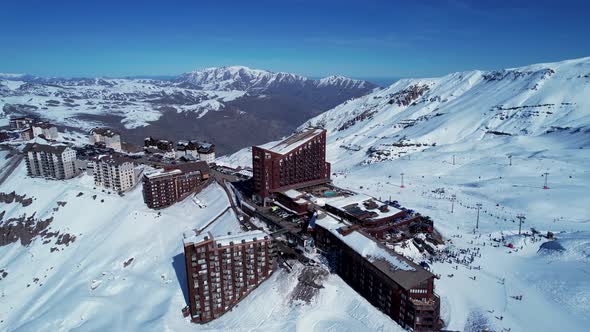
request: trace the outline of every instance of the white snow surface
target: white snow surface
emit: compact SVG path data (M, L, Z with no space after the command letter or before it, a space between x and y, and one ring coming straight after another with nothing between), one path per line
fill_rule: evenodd
M327 330L350 331L403 331L400 327L349 288L339 277L332 275L324 282L324 287L310 304L289 302L289 298L296 285L301 266L297 265L292 273L278 270L232 310L209 324L197 325L182 317L181 309L187 304L183 294L185 269L183 251L183 234L202 227L228 207L229 203L222 188L213 183L196 196L159 211L151 210L144 205L140 185L121 197L95 188L92 177L85 175L66 181L54 181L26 177L25 164L21 164L0 188L2 192L14 191L35 198L30 206L24 207L20 203L0 204L0 211L7 211L2 220L32 214L43 219L54 217L49 230L69 233L77 237L69 246L55 244L55 238L45 245L40 237L24 248L19 242L0 247L0 268L8 273L0 282L0 331L259 331L323 331ZM229 234L239 235L242 231L231 208L217 221L203 230L223 239ZM6 152L0 151L0 170L5 160ZM57 247L60 251L50 252L51 247ZM58 206L57 202L67 202L65 206Z
M372 88L377 87L366 81L353 79L341 76L330 76L317 80L309 79L303 76L295 74L283 72L274 72L266 70L254 69L244 66L224 66L207 68L186 73L179 76L176 81L190 84L208 90L235 90L259 92L272 89L288 86L291 88L296 88L303 87L307 85L315 87L326 87L344 89L359 89Z
M243 91L222 91L198 90L180 87L174 82L142 79L91 79L69 80L63 79L54 81L50 79L28 82L20 81L15 78L11 79L4 79L0 78L0 119L7 117L3 109L5 105L28 105L28 110L54 123L87 130L99 124L86 118L105 115L120 117L120 121L127 129L131 129L147 126L152 122L157 121L167 109L173 108L180 112L195 112L202 118L209 110L217 111L224 108L224 103L241 97L247 92Z
M390 263L393 269L397 270L412 271L417 271L404 260L390 254L384 249L378 246L376 242L362 234L358 232L354 231L344 236L338 232L338 229L345 226L344 224L340 223L335 219L330 216L326 216L323 218L317 219L317 224L326 229L339 238L351 248L359 254L372 262L378 259L383 259Z
M590 72L590 58L577 59L492 72L474 71L451 74L440 78L402 80L383 90L346 102L308 121L300 129L313 125L328 129L327 159L332 165L332 179L336 185L383 199L397 200L404 206L431 217L437 229L450 241L444 246L454 250L479 249L481 254L470 266L437 262L431 264L432 271L442 277L434 282L441 299L441 314L448 330L470 331L473 316L479 314L488 328L498 331L585 331L590 323L590 195ZM542 242L518 235L518 213L527 216L522 228L527 233L533 227L544 234L553 231L565 252L548 255L537 252ZM252 152L245 149L222 159L225 164L249 166ZM491 238L502 238L516 248L494 247ZM422 254L395 248L418 261L426 259ZM479 227L476 231L477 202L482 204ZM549 173L547 190L543 190L545 172ZM404 173L405 188L400 187L400 173ZM457 196L451 214L451 195ZM522 301L511 298L518 295L523 295Z

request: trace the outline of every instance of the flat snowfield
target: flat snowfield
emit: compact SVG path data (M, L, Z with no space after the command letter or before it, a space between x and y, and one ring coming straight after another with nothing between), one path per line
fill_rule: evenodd
M0 213L5 210L2 225L9 219L34 216L34 220L53 218L48 231L75 236L75 240L67 244L57 244L59 237L36 237L26 247L19 241L0 247L0 331L190 331L202 330L215 331L297 330L302 331L357 331L361 330L400 331L399 327L352 290L337 276L331 275L324 283L324 289L308 304L290 301L290 295L298 281L300 266L290 273L279 270L231 311L209 324L197 325L182 317L181 309L186 305L185 268L182 241L182 233L201 228L229 206L226 194L218 185L212 184L193 199L189 198L169 208L158 211L148 209L142 202L141 184L123 197L94 188L92 177L85 175L66 181L53 181L26 177L24 161L0 188L3 193L15 192L33 198L32 203L25 207L19 203L0 203ZM231 209L205 230L219 236L242 231ZM1 154L2 163L7 162Z

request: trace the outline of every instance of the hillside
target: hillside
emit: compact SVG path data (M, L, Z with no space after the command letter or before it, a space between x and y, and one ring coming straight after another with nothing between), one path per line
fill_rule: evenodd
M279 270L234 309L211 323L199 326L182 317L181 309L186 305L185 271L182 238L183 232L201 228L230 205L221 187L213 184L195 197L199 205L191 197L169 208L157 211L148 209L143 202L140 186L121 196L94 188L92 178L86 175L67 181L53 181L26 177L24 163L2 184L1 192L8 194L14 191L21 197L14 201L3 195L0 205L0 331L70 331L75 330L146 331L200 331L289 330L322 331L328 328L352 331L363 329L379 331L401 331L399 327L361 298L336 276L329 276L324 282L324 287L309 305L291 299L302 269L299 265L290 273ZM231 209L205 230L218 236L242 231ZM14 229L20 227L32 228L32 238ZM6 161L6 152L0 150L0 171Z
M436 227L448 240L446 250L459 258L455 261L434 261L431 268L442 277L436 281L436 292L441 295L441 314L449 330L478 331L484 329L522 331L583 331L590 321L590 282L587 276L590 259L590 199L586 193L590 190L590 172L587 166L590 155L590 57L491 72L475 71L455 73L439 78L402 80L383 90L344 103L306 122L301 128L312 124L328 129L327 160L332 163L333 181L336 185L385 199L392 199L433 219ZM539 248L547 239L531 236L531 227L542 233L552 231L565 250L548 254ZM250 165L250 152L246 149L222 160L231 165ZM398 251L419 261L426 259L420 252L398 247ZM528 237L518 236L518 213L526 216L522 228ZM471 264L460 263L473 252L479 253ZM503 239L514 248L505 247L492 239ZM543 189L545 172L548 172L548 190ZM477 202L482 204L477 229ZM405 189L400 187L403 172ZM523 295L520 301L512 297Z
M0 126L7 124L7 117L11 115L34 115L53 122L65 129L84 131L97 126L107 126L123 132L124 140L141 145L145 136L163 137L170 140L193 139L207 140L216 143L219 153L230 153L250 144L256 144L275 139L293 130L306 120L344 101L373 91L377 87L369 82L339 77L331 77L321 80L311 80L294 74L278 73L236 66L215 68L183 74L171 80L131 78L127 79L95 78L47 78L16 74L0 74Z

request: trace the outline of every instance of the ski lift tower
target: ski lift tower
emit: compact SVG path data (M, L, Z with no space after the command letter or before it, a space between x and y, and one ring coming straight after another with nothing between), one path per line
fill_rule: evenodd
M550 173L546 172L544 174L543 172L544 179L545 177L543 189L549 189L548 184L548 180L547 182L548 174Z
M512 166L512 155L509 155L507 156L509 160L509 166Z
M478 229L479 223L480 210L482 206L481 202L476 204L477 208L477 214L476 225L476 229Z
M451 199L451 204L452 202L451 209L451 213L454 213L454 202L456 199L456 195L454 194L452 194Z
M400 188L405 188L404 183L404 173L399 174L401 175L401 184Z
M518 214L517 217L518 220L519 218L519 235L521 235L521 227L523 223L526 218L523 214Z

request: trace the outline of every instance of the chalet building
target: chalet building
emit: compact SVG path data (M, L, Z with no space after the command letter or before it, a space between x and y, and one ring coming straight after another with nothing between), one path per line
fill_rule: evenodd
M199 143L198 146L197 150L199 158L199 160L204 161L209 164L211 164L215 162L216 155L215 154L215 145L214 145L210 143Z
M199 160L198 150L198 142L194 141L189 141L183 140L185 141L178 141L176 147L176 158L182 158L195 160Z
M105 155L99 157L93 161L92 167L95 184L97 186L113 190L120 193L128 190L134 187L136 183L135 165L132 160L119 155Z
M61 180L71 178L77 175L77 170L75 166L76 152L72 149L65 145L49 145L34 143L26 146L23 151L25 155L27 174L34 177L42 177Z
M272 239L262 231L251 231L246 233L217 237L213 237L210 233L205 236L191 236L183 238L188 287L190 316L192 321L196 323L205 323L219 317L229 310L272 274L274 267L274 247Z
M56 126L46 122L36 122L31 125L31 128L35 137L40 136L42 135L45 139L52 140L56 140L59 138L59 134L58 130Z
M323 183L330 182L330 164L325 160L326 144L326 129L311 128L293 135L278 143L273 143L261 146L252 146L252 153L255 199L262 200L275 192Z
M101 143L105 145L105 147L114 149L116 151L122 151L122 148L120 134L110 129L106 128L95 128L90 131L89 141L91 145L98 144L96 143Z
M192 140L190 141L178 141L176 149L176 158L182 158L188 160L199 160L204 161L210 164L215 162L215 145L210 143L194 141Z
M144 174L143 179L143 193L144 201L149 208L156 209L167 207L183 199L200 189L209 176L209 166L204 162L201 161L197 162L174 165L150 174Z
M22 117L11 117L9 120L9 127L12 129L29 129L35 120L36 119L29 117L24 117L20 116Z
M174 159L176 156L173 143L167 140L162 140L151 137L144 138L144 151L151 153L160 153L164 155L165 158Z
M11 138L9 133L6 131L2 130L1 132L0 130L0 142L8 141Z
M314 233L316 246L323 251L329 262L330 266L345 282L377 308L389 316L404 328L417 332L439 331L442 326L440 319L440 298L434 291L434 275L411 261L389 250L362 231L359 226L340 222L328 215L316 220Z
M26 127L28 128L23 128L18 130L19 138L22 140L28 141L33 139L35 136L32 128L30 127Z

